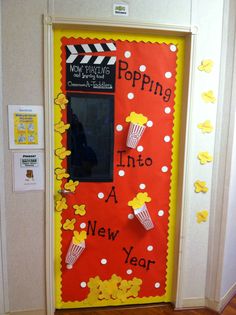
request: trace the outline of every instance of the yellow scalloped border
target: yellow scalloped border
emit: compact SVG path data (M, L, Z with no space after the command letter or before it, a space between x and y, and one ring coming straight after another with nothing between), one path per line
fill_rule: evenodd
M78 30L54 29L54 94L55 98L61 91L61 38L65 37L69 38L74 37L105 39L124 40L144 42L174 44L178 47L177 54L175 101L175 108L172 146L173 145L171 182L170 195L170 208L168 232L167 276L166 285L166 294L162 296L147 297L139 298L131 298L124 304L140 304L162 302L170 302L172 293L172 284L174 265L174 241L176 216L177 194L178 169L179 157L179 143L181 119L182 92L183 88L182 85L183 81L185 42L185 38L180 36L161 36L154 34L148 34L126 33L102 31ZM61 235L59 232L61 228L61 214L55 211L55 298L56 308L68 308L91 307L90 305L86 304L86 300L81 302L77 301L73 302L63 302L61 298ZM61 121L61 111L59 106L55 106L55 122ZM55 147L60 147L62 136L55 132ZM55 193L60 189L61 181L55 180ZM108 306L107 301L102 301L92 306ZM61 167L61 161L55 157L55 168ZM114 301L113 305L120 305L120 302Z

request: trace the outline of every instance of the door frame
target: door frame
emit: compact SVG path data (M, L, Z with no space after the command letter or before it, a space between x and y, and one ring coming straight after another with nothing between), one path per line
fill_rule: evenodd
M145 23L140 23L137 21L130 21L106 19L107 20L87 19L81 19L62 17L57 17L49 15L44 15L44 71L45 93L45 175L46 173L45 181L46 191L45 196L46 210L46 279L47 315L53 315L55 310L54 301L54 189L54 178L53 174L54 168L54 145L53 136L54 132L53 123L53 107L50 105L54 103L53 90L54 83L53 78L54 69L53 68L53 32L55 28L60 27L90 29L120 31L132 31L140 34L150 32L158 35L162 34L166 35L181 36L185 38L186 46L185 78L184 83L183 103L182 124L180 138L180 161L184 161L179 166L179 182L178 187L181 187L178 192L178 198L177 225L175 243L175 263L173 285L172 303L178 305L181 298L181 290L183 274L181 267L181 261L184 254L182 250L184 237L185 225L183 214L186 206L187 179L188 167L186 162L187 160L189 144L189 125L191 121L191 96L192 74L194 55L194 48L197 32L197 28L193 26L176 25Z

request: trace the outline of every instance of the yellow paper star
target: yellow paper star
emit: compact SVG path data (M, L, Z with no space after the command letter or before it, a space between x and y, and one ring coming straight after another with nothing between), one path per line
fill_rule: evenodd
M210 73L213 67L214 63L213 61L209 59L206 59L201 61L201 65L197 68L201 71L203 71L207 73Z
M70 124L64 124L63 120L62 122L61 120L60 122L54 125L54 130L57 132L61 133L61 134L65 132L68 128L69 130Z
M66 190L73 192L75 192L77 185L78 187L79 181L68 180L70 181L66 183L64 187Z
M64 147L62 147L55 150L56 157L57 155L60 159L64 159L71 154L71 151L70 150L66 150L66 148Z
M205 103L215 103L216 99L214 95L214 92L211 90L210 90L206 92L203 92L201 96Z
M64 198L59 199L61 200L56 201L56 211L60 212L67 209L68 207L67 203L66 202L66 198L62 197Z
M68 101L66 97L63 93L60 93L55 100L55 104L60 106L61 109L65 109L65 107L68 102Z
M74 205L73 207L75 210L75 214L80 214L78 215L84 216L86 213L85 205L83 204L81 205Z
M208 219L208 212L207 210L203 210L196 213L197 220L197 224L198 223L206 222Z
M199 152L198 156L197 156L200 161L201 164L206 164L207 162L211 162L213 159L213 157L207 152Z
M72 230L73 232L74 228L74 224L76 223L76 219L72 218L74 219L69 220L71 219L66 219L65 223L63 225L63 229L66 230Z
M56 179L59 180L60 180L64 178L68 178L70 176L67 172L66 174L66 169L64 168L56 168L55 171Z
M202 133L211 133L213 130L214 129L209 120L206 120L206 121L197 125L198 128L201 129Z
M194 183L195 188L195 192L197 193L201 192L205 193L209 190L208 189L206 186L206 182L198 180Z

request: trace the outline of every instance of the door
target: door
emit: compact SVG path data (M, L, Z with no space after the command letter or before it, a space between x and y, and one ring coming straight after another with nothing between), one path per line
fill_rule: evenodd
M176 208L178 153L183 73L184 39L180 37L163 37L150 34L144 35L66 29L54 31L54 87L55 189L55 266L56 308L72 308L116 305L139 304L170 301L172 285L174 232Z

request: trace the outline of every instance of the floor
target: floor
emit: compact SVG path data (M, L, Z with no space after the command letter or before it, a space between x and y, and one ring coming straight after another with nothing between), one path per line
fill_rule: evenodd
M179 311L174 311L173 307L169 304L162 304L164 305L150 306L129 307L121 308L102 308L92 309L70 310L57 310L54 315L215 315L216 312L206 309L199 309ZM223 311L221 314L224 315L236 315L236 295Z

